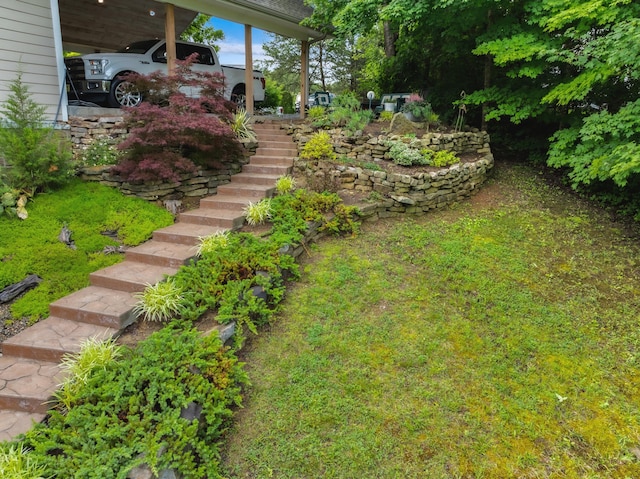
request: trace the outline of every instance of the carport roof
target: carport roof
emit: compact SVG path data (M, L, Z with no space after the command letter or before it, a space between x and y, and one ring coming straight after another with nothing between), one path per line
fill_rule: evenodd
M97 50L105 51L118 49L133 41L144 39L165 37L165 3L172 3L175 7L176 32L182 32L190 23L198 12L229 20L300 40L310 40L323 37L322 33L300 25L301 21L312 14L312 9L304 4L303 0L113 0L104 0L102 4L95 0L59 0L60 18L63 42L67 49L83 52Z

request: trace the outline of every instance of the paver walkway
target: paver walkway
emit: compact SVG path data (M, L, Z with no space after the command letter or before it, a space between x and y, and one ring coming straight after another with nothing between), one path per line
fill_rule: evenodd
M10 440L30 429L33 423L42 421L46 415L50 398L62 379L59 363L64 354L78 352L82 343L90 337L109 338L115 337L127 326L136 320L132 312L135 302L134 293L143 290L147 284L154 284L177 272L178 268L194 257L199 238L221 231L237 229L245 222L241 212L247 204L272 195L277 178L291 171L297 150L292 140L280 126L281 121L254 124L260 147L240 173L232 176L230 183L218 187L216 195L202 199L199 208L179 214L177 223L155 231L151 240L139 246L127 250L123 262L90 274L91 285L56 301L50 305L50 316L2 343L2 354L0 358L0 441Z

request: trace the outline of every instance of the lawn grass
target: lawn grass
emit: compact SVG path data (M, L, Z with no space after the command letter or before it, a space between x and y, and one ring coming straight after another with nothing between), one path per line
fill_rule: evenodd
M302 280L291 288L277 322L253 341L244 354L252 384L233 429L229 432L224 463L230 478L640 478L640 299L639 249L603 213L546 184L528 167L501 165L477 199L440 212L368 224L358 238L323 240L303 268Z
M104 246L117 246L119 242L101 233L109 230L116 231L120 242L126 245L136 245L148 239L154 230L173 223L173 216L164 209L138 198L126 197L116 190L96 183L88 183L75 180L64 188L48 193L39 194L27 206L29 216L25 221L0 215L0 290L23 279L30 274L36 274L44 281L12 304L12 315L17 318L28 316L33 320L47 316L49 303L89 284L89 274L112 264L122 261L122 254L103 254ZM64 224L71 230L76 249L72 249L57 239Z

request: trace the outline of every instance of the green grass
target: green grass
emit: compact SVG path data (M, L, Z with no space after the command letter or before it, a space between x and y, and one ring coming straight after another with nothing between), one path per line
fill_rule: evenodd
M74 182L62 189L37 195L27 206L29 217L23 221L0 216L0 290L23 279L29 274L36 274L43 279L42 283L12 304L12 315L17 318L27 316L35 320L47 315L49 303L89 284L89 273L123 260L121 254L108 255L101 253L105 246L119 244L101 233L107 230L115 230L123 244L136 245L149 238L154 230L172 223L174 219L167 211L138 198L127 197L115 190L96 183ZM63 225L68 225L77 249L73 250L57 239Z
M228 440L225 466L231 478L640 478L640 313L639 248L600 212L547 185L526 167L502 166L478 199L438 213L370 224L359 238L323 240L306 266L300 282L291 289L277 323L253 341L244 356L252 384Z

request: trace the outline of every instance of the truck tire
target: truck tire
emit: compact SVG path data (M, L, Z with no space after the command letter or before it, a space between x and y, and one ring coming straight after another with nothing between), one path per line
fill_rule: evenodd
M108 101L110 107L137 107L142 101L142 95L140 91L136 89L132 83L118 77L112 81Z
M246 101L245 84L240 84L235 86L232 92L231 97L231 101L235 103L238 108L246 108Z

